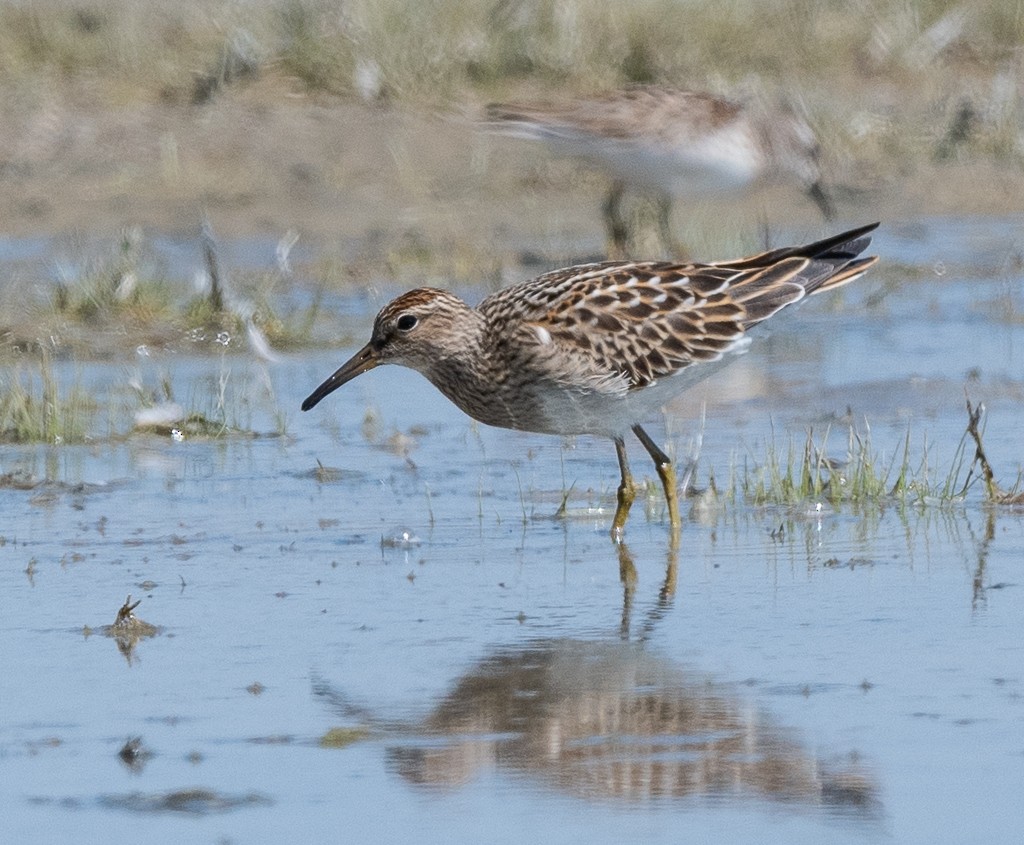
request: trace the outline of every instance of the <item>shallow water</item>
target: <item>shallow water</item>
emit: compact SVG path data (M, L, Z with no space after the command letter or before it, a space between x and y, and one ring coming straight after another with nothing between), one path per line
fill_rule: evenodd
M256 403L250 425L267 436L219 441L142 437L84 447L2 447L0 472L26 471L42 483L0 490L0 656L0 841L98 841L125 834L144 841L586 841L1009 842L1017 836L1024 758L1023 511L984 507L976 489L961 503L921 508L695 508L687 517L679 549L672 549L657 496L636 505L621 549L606 536L617 473L612 445L584 437L572 442L475 426L413 373L387 367L362 377L306 415L297 404L345 356L344 350L266 364L230 363L259 386L265 374L288 417L285 437ZM891 455L909 431L939 468L951 459L965 425L964 390L988 407L985 443L1000 479L1011 483L1021 463L1020 417L1024 407L1024 283L1011 257L1020 221L938 221L888 228L875 241L876 251L917 271L881 269L831 301L812 301L737 365L678 402L657 432L686 454L707 403L698 484L764 454L765 441L802 443L806 429L835 428L829 447L843 453L846 415L870 425L874 448ZM129 593L157 635L133 640L104 632ZM220 361L158 358L141 367L169 368L182 380L219 372ZM124 382L132 369L97 364L82 371L89 384ZM633 449L635 472L653 475L641 450ZM567 489L570 518L552 519Z

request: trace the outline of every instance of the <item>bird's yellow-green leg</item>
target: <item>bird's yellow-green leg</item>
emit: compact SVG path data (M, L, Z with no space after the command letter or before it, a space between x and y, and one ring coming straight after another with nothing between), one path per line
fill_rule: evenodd
M609 260L622 260L628 257L628 247L629 225L623 215L622 202L625 191L625 185L621 181L615 180L612 185L603 207L603 212L608 238L606 249Z
M617 507L613 520L611 533L613 541L621 541L625 523L636 494L636 487L629 467L624 440L620 437L616 437L614 441L620 469L621 479L617 494Z
M672 233L671 222L671 215L672 199L667 195L663 195L657 200L658 226L662 249L667 251L667 257L677 261L690 261L689 253L684 244L676 240Z
M636 425L631 428L650 455L654 462L665 493L670 525L674 531L678 530L681 524L679 514L675 470L670 458L658 447L640 425Z

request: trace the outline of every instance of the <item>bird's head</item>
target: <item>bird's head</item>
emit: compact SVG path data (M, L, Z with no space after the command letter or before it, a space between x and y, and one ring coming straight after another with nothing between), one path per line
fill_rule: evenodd
M418 288L401 295L381 309L375 319L370 341L310 394L302 404L302 410L309 410L329 394L357 376L383 364L399 364L427 374L440 359L456 351L464 338L461 328L468 316L476 313L450 292L432 288Z

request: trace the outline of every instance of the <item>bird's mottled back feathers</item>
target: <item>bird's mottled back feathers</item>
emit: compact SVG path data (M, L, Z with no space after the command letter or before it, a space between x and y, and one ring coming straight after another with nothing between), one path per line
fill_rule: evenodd
M639 86L566 103L491 103L485 111L491 128L531 137L569 137L581 133L616 141L635 141L645 139L670 145L701 138L745 117L742 106L709 94L654 86Z
M803 247L772 251L740 261L705 264L683 264L668 262L607 262L583 265L554 271L491 295L478 306L497 341L512 334L534 352L531 364L550 362L550 373L592 373L594 378L618 379L629 390L641 388L699 362L713 362L745 340L745 334L757 324L810 294L849 282L875 262L875 258L857 259L857 255L868 246L870 226ZM573 368L566 365L566 355L576 358Z

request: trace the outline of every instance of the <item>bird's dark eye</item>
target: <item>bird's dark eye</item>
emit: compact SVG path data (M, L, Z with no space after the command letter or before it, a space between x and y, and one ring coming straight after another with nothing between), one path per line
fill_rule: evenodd
M413 329L417 325L418 321L417 317L411 314L403 314L397 321L396 326L400 331L407 332Z

